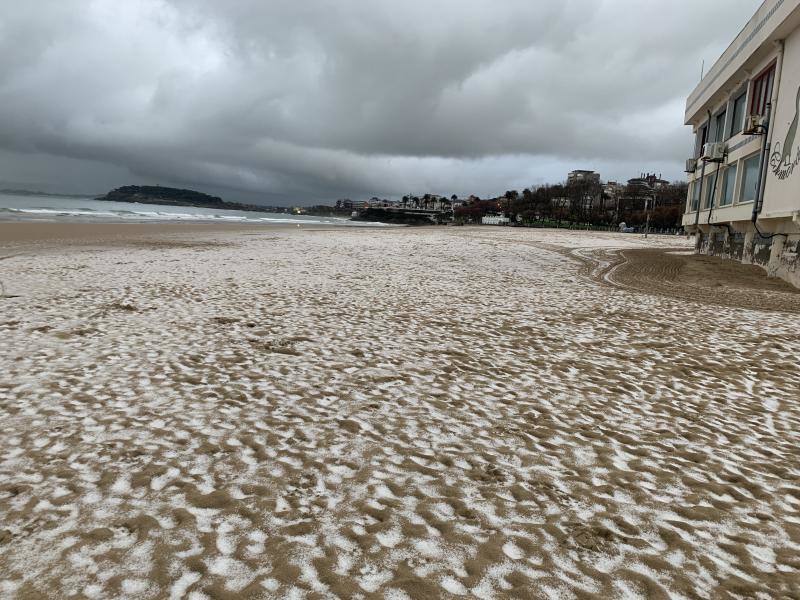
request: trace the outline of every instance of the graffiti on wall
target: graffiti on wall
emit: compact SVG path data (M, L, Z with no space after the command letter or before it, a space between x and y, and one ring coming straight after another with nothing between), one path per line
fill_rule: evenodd
M800 115L800 87L798 87L795 104L795 113L793 121L790 125L783 143L779 142L775 142L775 150L770 157L770 166L773 173L779 180L784 180L791 176L795 169L800 163L800 145L795 146L798 126L798 122ZM796 154L792 156L793 151Z

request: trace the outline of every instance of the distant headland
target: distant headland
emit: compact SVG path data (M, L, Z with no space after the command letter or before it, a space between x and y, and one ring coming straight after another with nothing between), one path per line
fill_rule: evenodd
M140 186L130 185L117 188L102 196L97 197L96 200L161 205L201 207L206 208L231 210L286 213L288 209L281 207L264 206L231 202L225 201L218 197L192 190L157 186Z

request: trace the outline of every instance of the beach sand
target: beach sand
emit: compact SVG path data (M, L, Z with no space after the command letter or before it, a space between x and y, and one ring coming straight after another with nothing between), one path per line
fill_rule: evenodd
M0 248L21 244L37 244L47 247L101 242L106 245L121 242L146 239L184 239L188 238L211 239L221 234L240 233L261 233L265 231L320 230L338 230L341 226L334 227L316 224L279 224L213 223L160 222L152 223L96 223L74 222L0 221Z
M686 238L485 227L362 230L169 225L0 225L0 446L0 598L620 598L797 597L800 592L800 293L752 268L687 254L692 244Z

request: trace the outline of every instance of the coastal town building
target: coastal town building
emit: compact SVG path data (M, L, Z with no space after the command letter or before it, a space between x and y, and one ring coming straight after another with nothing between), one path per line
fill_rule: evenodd
M498 214L492 214L483 216L481 222L484 225L509 225L510 219L504 215Z
M669 182L662 179L654 174L646 174L642 173L639 177L628 180L621 197L621 201L618 205L623 210L645 210L649 208L654 208L657 196L657 192L669 186Z
M351 199L338 199L334 207L339 210L353 210L354 204Z
M602 206L602 210L618 212L619 206L619 200L623 195L625 190L625 186L615 181L608 181L603 185Z
M567 185L572 185L585 182L588 183L600 184L600 174L594 171L588 170L572 170L567 177Z
M599 173L588 170L575 170L568 173L565 189L566 193L566 199L558 199L558 203L553 204L557 206L567 206L571 209L585 214L601 208L602 204L602 194L603 190Z
M647 173L642 173L638 178L628 179L628 185L632 185L645 186L650 189L655 190L663 189L669 186L671 182L662 179L660 173L659 175Z
M686 230L696 236L696 247L699 252L727 257L764 267L770 276L778 276L800 287L799 251L800 245L800 138L797 131L800 108L800 0L766 0L690 95L686 103L685 123L692 126L695 134L694 152L687 162L689 187L682 224Z
M372 207L390 207L399 206L401 202L392 200L375 197L371 197L366 203L367 206Z

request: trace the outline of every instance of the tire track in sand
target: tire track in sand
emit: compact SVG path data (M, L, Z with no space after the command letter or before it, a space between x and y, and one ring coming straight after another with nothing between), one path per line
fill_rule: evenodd
M767 277L763 269L754 265L747 265L717 257L684 253L685 249L592 249L578 248L564 253L582 263L582 273L599 283L622 289L696 302L707 305L800 314L800 290L781 280Z

